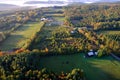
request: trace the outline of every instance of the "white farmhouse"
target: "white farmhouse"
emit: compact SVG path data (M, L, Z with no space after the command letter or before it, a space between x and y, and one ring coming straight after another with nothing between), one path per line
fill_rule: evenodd
M98 52L94 52L92 49L88 52L88 56L91 56L98 55Z
M41 18L41 22L42 21L48 20L45 18Z
M94 54L93 50L91 50L88 52L88 56L93 56Z
M71 34L74 34L75 32L76 31L71 31Z

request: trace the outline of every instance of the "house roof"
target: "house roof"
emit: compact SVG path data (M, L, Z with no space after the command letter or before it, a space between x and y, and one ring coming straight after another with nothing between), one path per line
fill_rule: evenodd
M94 55L94 53L92 52L88 52L89 57L90 56Z

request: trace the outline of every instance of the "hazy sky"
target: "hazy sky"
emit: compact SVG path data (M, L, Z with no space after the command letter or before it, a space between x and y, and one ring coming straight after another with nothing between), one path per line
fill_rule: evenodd
M6 3L10 4L21 5L22 6L24 2L29 1L49 1L47 0L0 0L0 3ZM120 0L51 0L54 1L76 1L85 2L89 2L102 1L120 1Z
M47 0L0 0L0 3L5 3L18 5L23 5L24 2L29 1L49 1ZM58 0L60 1L68 1L66 0ZM57 1L57 0L53 0L56 1Z
M47 0L0 0L0 3L12 4L22 6L34 6L41 7L54 6L58 6L54 4L55 5L51 4L47 5L43 4L39 5L40 4L33 4L35 5L31 4L33 5L27 4L23 4L27 1L49 1ZM68 1L66 0L51 0L54 1ZM67 4L62 4L65 5ZM61 6L62 6L62 5L61 4Z

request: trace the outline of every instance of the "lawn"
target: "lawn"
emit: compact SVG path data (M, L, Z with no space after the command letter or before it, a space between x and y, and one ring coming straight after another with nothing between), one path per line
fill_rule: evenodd
M86 58L82 57L85 55L81 54L75 54L71 55L66 55L46 57L41 57L41 61L40 62L41 68L47 67L46 68L48 69L56 72L57 73L61 73L61 71L68 72L72 70L74 68L78 68L83 69L87 80L120 80L120 62L117 61L110 56L108 56L101 58L91 57L93 58Z
M32 22L30 23L24 24L24 25L20 27L16 30L12 32L10 36L2 43L0 45L0 49L3 50L10 50L14 48L18 48L22 47L30 40L32 36L36 34L36 32L38 32L41 28L43 24L43 22Z

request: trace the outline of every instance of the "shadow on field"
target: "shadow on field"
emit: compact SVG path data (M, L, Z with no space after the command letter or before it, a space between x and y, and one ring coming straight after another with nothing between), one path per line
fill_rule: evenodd
M119 65L116 63L116 60L104 59L103 62L105 60L106 61L110 63L111 64L107 64L105 61L105 63L101 62L99 59L95 60L95 63L93 59L93 61L88 61L88 63L86 64L90 65L85 68L84 69L86 73L85 72L87 80L120 80L120 73L116 72L116 69L113 68L119 67L117 69L119 68L118 72L119 70L120 72L120 62Z
M120 80L120 62L114 59L113 57L109 56L103 56L105 57L97 58L98 57L92 58L90 58L86 61L88 62L90 71L85 71L88 72L91 72L89 73L88 73L89 75L87 75L87 73L86 74L86 76L88 76L88 77L87 80Z
M40 68L44 68L44 67L57 73L61 73L61 71L68 72L72 70L74 68L78 68L83 69L87 80L120 80L120 70L119 66L120 68L120 63L117 62L115 65L114 63L117 61L111 58L112 57L107 57L102 59L98 58L84 58L83 55L77 54L73 54L75 55L63 55L55 56L41 57L39 64L41 64ZM117 69L113 69L117 67L118 71L115 70ZM118 68L116 65L117 64L118 64ZM112 59L112 63L111 61Z
M21 35L11 35L5 39L1 44L0 42L0 49L4 51L5 49L7 51L17 47L17 44L25 37Z
M26 31L29 27L30 26L26 24L26 25L20 27L15 30L17 31Z

